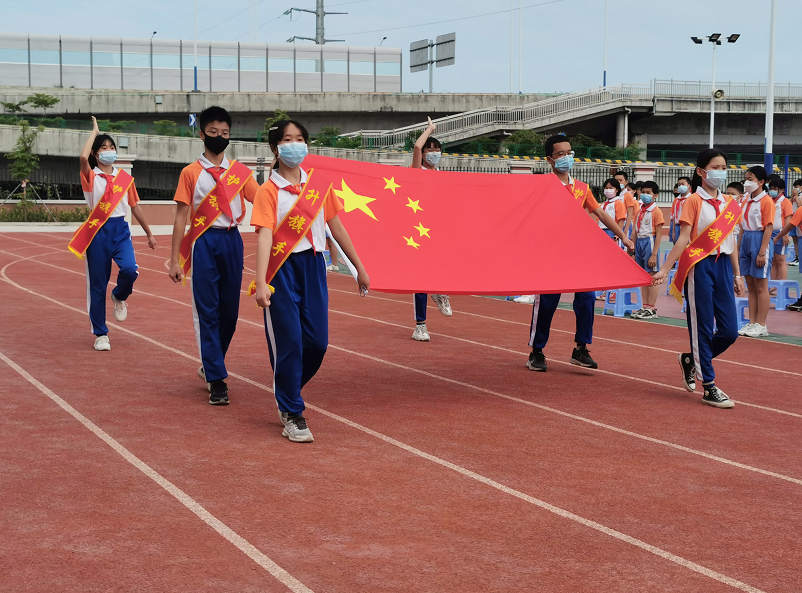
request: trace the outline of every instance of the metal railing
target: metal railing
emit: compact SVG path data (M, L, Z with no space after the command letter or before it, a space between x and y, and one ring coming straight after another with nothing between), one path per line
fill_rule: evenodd
M492 126L503 127L522 128L540 119L562 115L591 108L611 105L617 102L636 99L645 100L652 100L653 95L651 85L622 85L615 87L599 88L581 92L571 93L521 106L498 106L470 111L433 120L437 127L437 138L446 141L460 133ZM363 136L363 146L377 148L403 145L407 139L426 128L426 122L386 131L374 130L363 130L342 135L348 137Z
M704 98L709 100L713 91L711 82L696 81L653 80L654 96ZM724 99L731 98L766 98L768 85L764 83L716 82L716 90L724 90ZM775 99L802 99L802 84L794 84L790 83L775 83Z

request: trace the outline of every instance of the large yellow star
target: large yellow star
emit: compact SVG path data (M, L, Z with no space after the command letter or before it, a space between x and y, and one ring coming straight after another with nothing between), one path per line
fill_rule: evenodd
M415 201L408 197L408 204L405 206L412 208L415 213L422 209L419 205L419 200Z
M414 228L420 232L421 237L425 236L429 238L431 238L429 234L428 233L430 229L423 226L420 222L419 225L415 227L412 228Z
M386 183L384 190L385 189L390 189L395 195L396 191L396 188L402 187L400 185L395 183L394 178L395 177L392 177L388 180L387 178L383 178Z
M418 249L420 245L414 241L415 240L411 237L408 238L406 237L403 238L406 240L408 246L412 246L416 249Z
M341 180L342 188L341 190L333 189L336 196L343 200L345 212L347 213L357 209L362 211L375 220L378 220L367 204L375 200L375 198L359 195L348 187L344 180Z

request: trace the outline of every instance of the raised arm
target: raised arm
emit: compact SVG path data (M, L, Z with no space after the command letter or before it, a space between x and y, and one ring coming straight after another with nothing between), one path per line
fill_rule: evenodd
M91 154L92 146L99 133L99 130L96 118L93 116L91 117L93 128L81 152L79 157L81 168L81 172L86 175L91 169L88 158Z
M411 168L422 168L423 152L422 153L423 147L426 141L434 132L436 127L429 116L428 119L428 123L427 127L415 143L413 150L413 158Z

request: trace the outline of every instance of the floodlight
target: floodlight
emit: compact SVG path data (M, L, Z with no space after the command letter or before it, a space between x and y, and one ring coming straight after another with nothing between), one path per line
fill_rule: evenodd
M721 35L720 33L716 33L709 36L709 41L714 42L714 43L719 41Z
M701 38L697 37L691 37L692 41L696 44L702 44L703 42L703 40Z
M734 43L737 41L740 36L740 34L731 34L727 39L728 42L730 43Z

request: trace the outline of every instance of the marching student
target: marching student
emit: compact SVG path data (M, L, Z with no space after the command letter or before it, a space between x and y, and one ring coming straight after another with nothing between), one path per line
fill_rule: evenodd
M640 195L642 206L635 220L632 232L632 238L635 243L635 262L653 277L659 269L658 255L663 233L664 219L661 209L657 206L656 201L659 191L658 185L653 181L647 181L642 184ZM644 288L643 308L630 314L632 318L645 320L658 318L656 303L659 290L657 286L653 285Z
M770 304L768 282L773 253L773 243L771 239L775 214L774 204L764 189L768 177L765 169L761 166L754 166L747 170L745 177L744 188L748 198L743 210L742 229L740 240L740 268L745 275L749 301L750 323L739 330L739 334L750 337L769 336L766 321Z
M635 192L633 190L634 186L628 183L628 175L624 170L619 170L613 176L619 184L620 194L622 196L626 210L626 218L624 227L626 236L629 236L631 225L635 215Z
M108 135L100 134L96 118L92 116L93 129L80 154L80 174L83 193L91 212L89 217L75 233L68 247L73 253L86 260L87 302L92 332L95 336L94 349L98 351L107 351L111 349L106 322L106 293L111 274L111 261L115 262L119 269L115 287L111 294L114 318L120 323L127 318L127 299L131 295L134 283L138 276L137 265L129 227L126 217L129 211L137 219L147 236L149 248L155 249L156 241L138 204L139 197L132 177L126 172L113 166L117 157L115 141Z
M741 210L736 201L720 191L727 179L727 163L725 154L715 149L706 149L699 153L692 186L694 193L686 199L680 219L680 237L660 270L653 277L653 285L661 285L678 259L679 263L670 292L679 299L683 292L687 301L687 319L691 350L678 356L683 384L689 392L695 391L697 378L703 381L702 403L719 408L731 408L735 405L724 392L716 386L712 361L730 347L737 339L737 323L734 297L743 293L744 285L739 273L739 259L734 244L733 230L740 218Z
M614 177L606 180L603 186L603 193L605 200L601 205L602 210L608 214L623 231L625 227L628 211L624 201L624 197L625 191L620 188L618 181ZM609 229L600 218L598 222L600 228L612 239L618 241L615 231Z
M413 150L412 168L436 171L441 157L442 146L439 140L432 136L436 128L435 124L428 117L428 126L415 143ZM426 325L427 313L427 293L415 293L413 302L416 326L412 336L413 340L425 342L431 341ZM445 295L432 294L431 298L438 308L441 314L447 317L453 316L449 297Z
M793 214L793 207L790 200L784 195L785 187L785 183L779 176L772 178L769 182L769 197L773 200L775 211L775 215L773 223L772 240L774 243L774 255L771 266L771 278L775 280L787 280L786 247L790 242L788 235L778 239L776 238L780 231L786 223L790 221Z
M794 181L792 192L790 197L794 214L802 205L802 179ZM802 232L802 228L798 225L789 231L789 236L793 239L795 259L787 264L791 266L799 266L799 237Z
M743 184L739 182L730 182L727 187L726 193L736 200L736 201L743 210L746 200L743 194L744 192ZM732 232L735 237L737 251L740 252L740 244L741 224L737 224Z
M363 295L367 294L370 280L338 215L343 207L332 191L324 197L317 192L306 192L307 182L315 173L308 174L301 166L307 154L308 130L294 119L276 122L267 138L279 161L256 195L251 221L258 234L257 246L255 292L257 304L264 309L264 321L271 365L274 373L274 392L283 429L282 435L292 442L313 442L313 437L303 413L305 408L301 390L320 368L328 345L328 294L324 256L327 223L333 237L358 272L357 281Z
M613 218L600 207L588 185L571 177L570 172L574 163L574 155L570 143L565 135L555 135L548 138L544 145L547 161L551 166L554 174L566 188L579 206L595 216L620 239L627 249L635 249L633 245ZM560 294L535 295L530 333L529 345L532 349L526 365L531 371L547 372L547 364L543 349L548 341L551 322L560 300ZM573 308L576 318L575 347L570 360L571 364L592 369L598 368L598 364L591 358L587 345L592 342L595 296L595 292L577 292L574 296Z
M680 231L679 220L684 202L690 194L691 190L691 179L683 176L678 179L677 186L678 195L675 196L672 206L670 217L669 237L672 243L676 243Z
M202 364L197 374L208 385L210 405L229 405L225 356L237 326L244 260L242 239L237 227L245 217L245 200L252 202L259 187L251 170L239 161L231 161L224 155L229 143L232 118L224 108L214 106L206 109L199 116L200 137L206 147L200 158L182 170L175 195L176 211L172 240L172 255L169 276L176 283L190 277L194 326Z
M793 215L790 221L786 222L786 223L777 235L777 240L782 239L789 234L795 229L802 227L802 207L799 207ZM787 309L798 312L802 310L802 296L801 294L797 301L793 304L788 306Z

